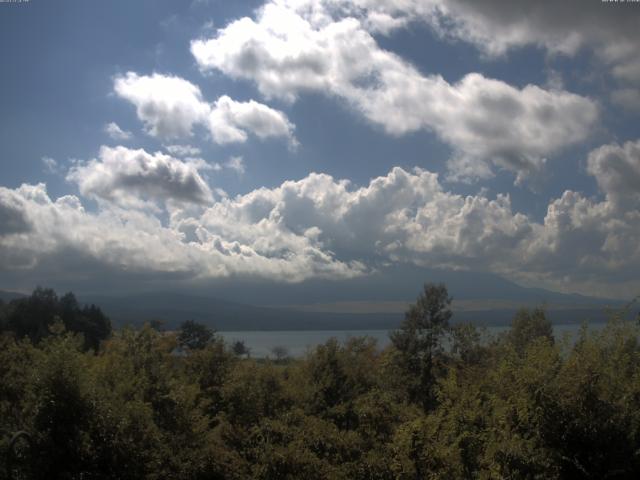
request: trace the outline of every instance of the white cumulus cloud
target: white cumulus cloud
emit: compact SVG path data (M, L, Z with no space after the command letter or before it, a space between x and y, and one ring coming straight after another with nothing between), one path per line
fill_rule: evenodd
M100 200L112 202L127 207L144 207L171 200L199 204L206 204L212 200L211 190L198 171L197 164L186 162L158 152L151 154L142 149L135 150L120 146L114 148L102 146L98 158L75 166L68 172L67 179L77 184L82 195Z
M541 222L514 210L508 195L499 194L490 199L484 193L463 196L444 189L437 174L421 169L409 171L398 167L360 187L318 172L273 188L260 188L232 198L220 192L215 199L201 183L191 165L161 154L150 155L142 150L102 148L100 158L74 168L68 177L78 183L82 195L100 199L96 213L84 209L81 200L73 195L51 200L44 185L24 185L16 189L0 188L0 267L5 271L40 272L45 270L78 269L77 275L124 275L134 279L138 275L177 278L192 282L236 275L295 282L313 278L348 278L373 272L378 266L393 263L493 272L527 284L597 295L630 296L640 287L636 274L640 266L640 220L639 203L640 140L619 145L610 143L592 151L588 158L588 172L595 176L603 196L598 200L570 190L549 201L546 215ZM162 198L176 200L167 205L168 218L153 209L121 208Z
M211 105L203 99L199 87L182 78L154 73L150 76L141 76L130 71L125 76L117 77L114 83L114 90L116 94L132 103L136 108L137 116L144 123L148 133L164 140L171 140L192 137L194 126L202 125L209 129L214 142L221 144L246 142L249 134L255 135L261 139L275 137L287 139L292 147L298 144L292 132L296 129L284 113L252 100L245 102L235 101L224 94Z
M244 174L246 170L246 167L244 163L243 157L239 156L235 156L230 158L226 163L225 161L224 167L235 171L240 175Z
M109 122L111 123L106 124L104 128L105 131L109 136L111 138L119 141L131 139L133 135L131 132L122 130L118 124L114 122Z
M216 69L232 77L252 80L265 96L294 101L303 92L314 91L343 98L357 111L392 135L400 135L421 130L433 131L455 151L450 164L451 178L468 179L491 176L491 165L514 171L519 181L542 169L547 158L567 146L583 140L597 120L598 110L593 100L562 90L546 89L532 85L518 88L474 72L451 84L438 75L425 75L397 55L379 47L362 15L332 17L326 5L333 2L301 2L271 1L260 8L254 18L244 17L218 30L214 38L193 40L191 52L203 70Z
M193 157L201 155L201 150L197 147L189 145L181 145L175 144L177 145L171 145L165 146L166 150L172 155L179 157Z
M58 163L55 159L46 156L41 158L41 160L45 168L45 171L50 174L55 174L59 173L59 167Z
M248 132L252 133L260 138L277 137L288 138L293 147L297 144L293 132L295 127L283 113L253 100L246 102L238 102L225 95L220 97L214 104L208 119L209 127L213 138L216 143L223 144L236 142L241 143L247 140Z
M15 219L10 227L0 228L0 270L6 274L32 272L40 278L50 275L58 275L62 269L67 276L77 279L90 279L94 282L115 280L127 282L174 280L188 282L239 275L295 282L310 278L347 278L364 273L362 264L341 262L309 239L292 237L281 252L269 252L257 242L252 242L258 249L249 244L199 232L198 238L188 239L184 234L170 226L163 226L162 222L150 213L136 210L114 209L105 204L98 213L87 212L76 196L65 196L54 200L49 197L44 184L22 186L16 189L0 188L0 217Z
M116 77L114 84L114 91L121 97L129 101L135 105L138 118L143 122L149 134L165 139L171 139L191 136L194 124L204 121L209 111L208 104L202 100L202 94L198 87L179 77L162 75L155 73L150 76L140 76L133 72L129 72L124 76Z
M372 32L376 32L376 23L367 19L382 18L383 31L396 29L415 22L425 22L443 39L460 40L473 44L488 58L502 57L513 50L532 45L543 49L553 56L573 56L587 49L592 51L603 69L608 70L620 86L619 93L612 98L615 104L628 109L630 105L621 101L622 97L631 98L632 91L640 87L640 53L637 47L640 42L640 31L638 27L638 10L634 2L612 2L576 0L567 0L560 2L545 0L533 2L526 0L513 0L506 2L498 0L347 0L277 0L301 11L309 11L310 5L316 5L315 10L323 8L364 19L363 24ZM637 110L637 94L633 99Z

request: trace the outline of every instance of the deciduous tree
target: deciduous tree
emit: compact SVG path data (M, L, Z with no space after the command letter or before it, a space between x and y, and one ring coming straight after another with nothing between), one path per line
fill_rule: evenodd
M426 283L415 304L411 305L399 330L394 331L391 335L391 340L398 353L398 361L407 378L409 394L412 400L422 404L424 409L428 410L434 406L435 396L434 388L435 384L435 356L442 352L442 339L449 330L449 321L452 315L450 308L452 299L449 295L445 285Z

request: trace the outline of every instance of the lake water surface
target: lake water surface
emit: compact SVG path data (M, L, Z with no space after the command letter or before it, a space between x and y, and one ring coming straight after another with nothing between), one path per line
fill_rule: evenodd
M368 336L376 340L379 347L384 348L390 343L389 336L389 330L353 330L349 331L337 330L323 330L321 331L224 331L218 332L228 342L239 340L244 341L245 345L250 349L252 357L262 357L273 356L271 350L275 347L284 347L290 356L298 357L302 356L308 351L334 337L342 342L352 337ZM553 326L556 339L561 339L565 334L574 339L581 328L581 324L557 324ZM509 329L507 326L492 326L484 328L487 336L494 336ZM605 324L590 324L588 328L596 330L602 328Z

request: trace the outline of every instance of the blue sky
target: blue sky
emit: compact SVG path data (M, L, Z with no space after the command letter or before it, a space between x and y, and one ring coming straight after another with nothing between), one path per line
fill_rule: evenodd
M392 266L483 272L525 285L595 295L626 297L640 291L640 248L635 240L640 232L640 65L639 4L592 1L542 2L397 1L391 0L275 0L264 2L178 1L32 1L0 4L0 106L0 288L23 289L48 281L93 291L123 282L143 288L203 288L215 282L264 279L281 283L362 278Z

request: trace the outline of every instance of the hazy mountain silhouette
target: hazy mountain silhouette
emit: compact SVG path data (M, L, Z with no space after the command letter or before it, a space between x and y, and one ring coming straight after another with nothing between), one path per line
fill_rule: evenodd
M565 294L538 288L525 288L493 274L473 272L439 270L408 266L386 268L369 276L345 280L311 280L296 284L287 284L238 278L221 279L209 284L206 288L180 289L121 295L104 292L96 294L76 292L80 302L99 305L116 325L137 324L150 320L163 320L168 328L174 328L183 320L194 320L205 323L219 330L343 330L395 328L403 318L404 305L413 302L425 282L444 282L454 299L454 322L467 321L488 325L508 325L519 306L546 305L550 319L555 323L601 322L607 318L606 307L620 308L625 303L618 300L601 299L575 294ZM323 311L323 306L342 303L356 302L373 307L368 313L356 313L333 308ZM377 312L375 307L378 302L391 302L393 308ZM0 292L0 297L7 301L22 295L14 292Z
M3 302L8 302L12 300L26 297L27 295L17 292L0 290L0 300L5 301Z

